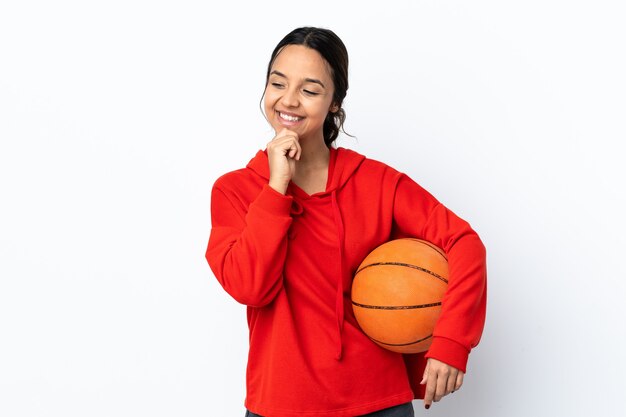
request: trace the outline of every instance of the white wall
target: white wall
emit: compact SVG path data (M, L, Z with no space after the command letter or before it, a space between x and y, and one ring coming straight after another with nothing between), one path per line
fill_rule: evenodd
M244 308L228 297L213 277L203 257L210 230L210 188L220 174L242 166L273 137L259 110L266 63L275 44L291 29L304 25L328 26L343 38L351 57L346 129L359 140L343 137L338 143L405 171L475 227L489 248L489 316L481 343L471 356L465 386L426 412L432 416L622 416L626 411L623 401L625 288L624 153L626 103L624 6L618 1L386 1L373 7L361 2L219 2L215 7L204 1L149 2L136 0L93 2L2 1L0 16L0 416L241 416L243 409L247 331ZM426 414L417 401L417 416Z

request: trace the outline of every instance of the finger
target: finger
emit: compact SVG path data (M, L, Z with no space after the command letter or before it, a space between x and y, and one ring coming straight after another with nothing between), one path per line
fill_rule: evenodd
M290 157L294 158L295 159L299 159L301 154L301 147L298 141L294 139L290 146L290 150L293 152L290 152Z
M444 371L440 371L437 376L436 384L436 388L434 397L434 401L437 402L441 400L446 394L446 390L448 378L448 373Z
M423 377L420 383L422 385L426 383L427 381L428 376L429 372L429 366L430 362L427 362L423 375Z
M276 139L280 137L284 136L289 133L289 130L286 128L284 128L282 129L276 133L275 138Z
M281 131L276 134L275 139L281 138L284 137L293 137L296 141L299 140L297 133L286 128L283 128Z
M429 376L426 382L426 386L424 400L425 409L429 409L432 403L435 398L437 379L436 374L429 375Z
M275 138L267 144L268 150L273 151L282 152L282 154L286 156L288 155L292 157L295 156L293 153L289 154L289 152L293 151L300 152L301 148L296 135L288 134L285 136Z
M423 377L420 383L422 385L426 384L425 391L424 400L423 398L425 408L428 409L431 407L434 395L435 394L436 382L430 378L430 367L432 361L428 360L425 367Z
M294 134L290 133L288 133L285 135L280 137L276 137L272 142L274 142L276 146L281 147L281 148L286 146L299 148L298 147L300 146L298 136Z
M457 380L458 372L459 371L454 368L452 368L452 369L449 376L447 380L445 395L447 395L455 391L456 382Z
M287 131L276 136L272 139L269 143L279 147L290 141L297 141L296 136Z
M290 148L293 152L290 153L290 157L295 158L293 159L299 160L301 155L301 146L299 143L297 136L293 136L289 136L291 142L290 143Z
M464 378L464 374L463 372L459 372L456 379L455 389L454 389L455 391L461 388Z
M432 382L428 385L429 379L429 375L430 361L428 361L425 368L422 380L420 383L422 385L426 384L425 390L424 403L425 408L428 409L430 408L434 394L434 386Z
M297 141L298 139L297 135L293 132L285 128L281 129L283 130L278 131L272 139L267 145L280 146L285 140L289 140L290 137L293 140Z
M295 138L295 142L294 142L296 149L294 156L296 160L299 160L301 155L302 149L298 138L296 134Z

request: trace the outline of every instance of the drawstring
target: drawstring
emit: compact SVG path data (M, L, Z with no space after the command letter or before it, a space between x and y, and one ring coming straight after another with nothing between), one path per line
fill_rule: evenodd
M304 210L302 204L300 203L295 199L292 200L292 205L290 209L290 214L293 216L298 216L302 214Z
M342 355L342 333L344 321L344 299L343 295L344 289L344 249L343 247L345 235L344 225L341 216L336 196L336 192L334 189L331 194L332 198L333 217L339 233L338 235L339 241L339 258L340 262L339 267L339 273L336 296L335 307L337 330L337 350L336 359L341 361Z
M301 204L295 199L292 200L292 205L290 211L291 216L294 217L302 215L304 210L302 204ZM294 228L290 228L288 232L288 236L289 240L292 240L296 238L297 234L298 233L292 229Z

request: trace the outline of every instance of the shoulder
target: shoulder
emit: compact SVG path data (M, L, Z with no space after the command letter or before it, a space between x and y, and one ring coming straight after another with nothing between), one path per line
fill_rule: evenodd
M259 189L265 181L263 180L269 178L269 171L266 154L260 149L245 166L225 173L218 177L214 184L214 188L225 190L238 190Z
M393 175L402 174L398 170L386 163L376 159L370 158L366 158L364 162L369 170L374 170L384 172L388 174Z
M217 178L213 185L213 195L222 195L232 202L238 201L247 205L260 193L265 182L262 178L257 175L249 168L241 168L226 173Z
M216 179L214 183L214 187L219 188L229 188L236 187L240 183L247 180L250 176L249 170L246 168L240 168L225 173L221 175Z
M377 159L369 157L347 148L338 148L340 152L344 153L346 155L351 159L362 159L362 160L358 169L358 174L363 175L393 179L397 179L404 174L388 164Z
M258 196L262 192L264 181L248 168L240 168L235 170L225 173L217 178L213 184L211 196L212 206L212 210L230 209L234 208L238 212L244 215L250 205Z

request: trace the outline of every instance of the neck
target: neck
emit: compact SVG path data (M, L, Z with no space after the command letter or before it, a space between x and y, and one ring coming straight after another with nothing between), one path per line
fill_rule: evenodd
M326 145L323 138L313 140L305 139L300 141L300 145L302 150L300 159L297 164L300 167L305 168L310 168L327 167L329 162L330 152L329 148Z

